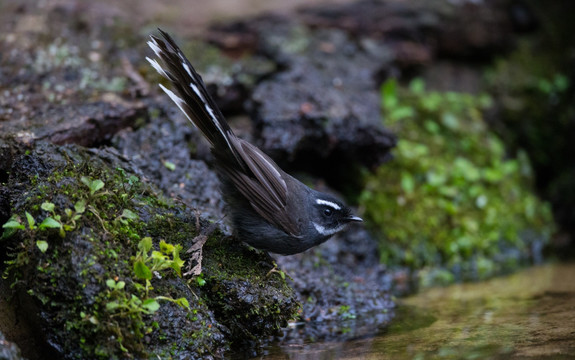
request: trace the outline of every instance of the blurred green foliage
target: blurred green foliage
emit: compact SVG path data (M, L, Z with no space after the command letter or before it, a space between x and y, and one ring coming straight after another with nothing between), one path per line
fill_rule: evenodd
M484 278L507 269L517 267L522 259L528 258L532 242L546 243L553 229L553 221L549 206L538 199L531 191L532 173L527 156L520 151L516 158L507 158L503 142L489 130L483 120L482 113L492 102L489 96L447 92L426 91L423 80L416 79L407 87L399 87L395 80L389 80L382 87L382 102L386 124L399 138L394 160L366 177L366 186L359 200L366 217L381 236L381 261L391 265L407 265L435 278L424 282L451 282L457 278ZM527 230L536 236L523 236ZM510 254L503 260L501 253Z
M575 239L575 212L572 207L575 202L575 170L573 159L575 152L575 68L571 54L575 48L575 33L571 31L573 22L571 12L538 3L538 17L543 15L546 19L541 32L534 37L519 40L514 50L510 53L494 61L484 73L485 83L489 92L493 94L497 116L492 126L510 148L522 148L527 152L537 175L537 187L543 197L552 203L554 216L561 233L570 236L561 236L566 239ZM551 250L560 257L573 257L575 253L575 241L566 240L554 243ZM556 14L548 16L550 11ZM575 2L571 7L575 10Z

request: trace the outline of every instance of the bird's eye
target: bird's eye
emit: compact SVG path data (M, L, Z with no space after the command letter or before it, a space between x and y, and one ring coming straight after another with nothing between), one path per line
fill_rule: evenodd
M333 210L328 208L325 208L323 211L324 215L329 217L333 214Z

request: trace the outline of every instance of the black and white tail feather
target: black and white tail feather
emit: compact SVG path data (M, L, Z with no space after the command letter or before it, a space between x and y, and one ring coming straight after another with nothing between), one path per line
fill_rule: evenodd
M203 134L209 142L222 178L224 195L231 208L234 226L244 241L257 248L283 254L292 254L304 251L325 241L334 234L342 230L348 222L362 220L352 215L348 207L332 196L318 192L306 186L283 171L265 154L255 146L237 137L230 128L223 115L208 92L201 77L195 70L170 35L159 29L162 39L152 35L148 44L160 60L146 58L158 73L171 82L175 92L159 84L163 90L186 116Z
M200 129L213 148L227 147L238 163L241 164L239 157L229 141L229 137L234 135L221 112L208 92L201 77L195 70L167 32L158 29L165 39L164 41L152 35L148 44L158 58L162 60L167 69L162 67L157 60L146 57L147 61L151 64L156 71L172 83L179 96L161 84L158 84L192 123Z
M279 168L270 158L254 146L235 136L215 102L207 90L202 79L168 33L158 29L164 40L152 35L148 45L166 67L162 67L155 59L146 58L158 73L170 81L178 94L160 84L161 88L172 100L195 126L199 128L211 145L214 153L219 162L220 168L262 217L281 228L292 236L297 234L297 224L292 224L279 214L285 209L287 200L287 186Z

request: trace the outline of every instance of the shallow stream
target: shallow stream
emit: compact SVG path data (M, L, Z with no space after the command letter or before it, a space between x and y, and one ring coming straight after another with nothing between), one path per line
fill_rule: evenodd
M526 269L515 274L479 283L463 284L426 290L415 296L400 300L396 318L392 321L391 325L375 337L355 339L341 343L312 343L295 346L272 346L267 352L266 359L432 359L575 359L575 264L551 264Z

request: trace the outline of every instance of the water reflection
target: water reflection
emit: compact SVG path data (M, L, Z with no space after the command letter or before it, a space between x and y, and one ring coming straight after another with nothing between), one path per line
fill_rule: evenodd
M331 341L291 343L285 340L266 349L266 359L438 359L507 359L511 358L548 359L575 358L575 264L556 264L530 268L516 274L480 283L456 285L444 288L431 289L411 298L404 299L391 324L374 337L359 333L353 340L336 342Z

